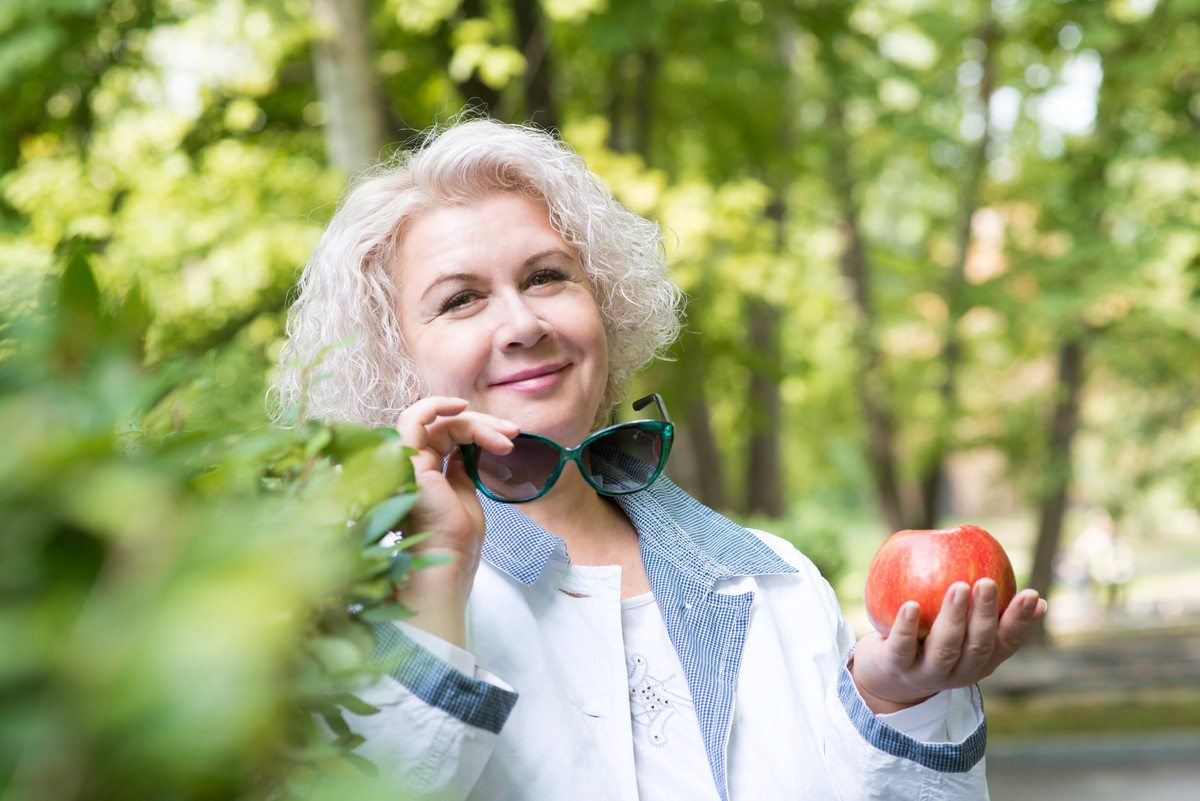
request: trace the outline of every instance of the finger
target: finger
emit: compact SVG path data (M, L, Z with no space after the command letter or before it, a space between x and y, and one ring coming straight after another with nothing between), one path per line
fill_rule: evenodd
M935 619L925 643L923 659L928 669L936 675L949 675L961 657L963 644L966 634L968 609L970 597L970 586L965 582L956 582L948 588L938 615Z
M997 650L1006 658L1019 648L1030 625L1037 619L1043 616L1046 610L1046 603L1035 590L1028 589L1018 593L999 620L997 634Z
M441 416L450 416L459 414L466 409L467 403L464 399L438 396L431 396L414 402L398 415L395 427L405 445L420 451L428 446L426 428Z
M482 533L483 527L482 508L475 493L472 481L465 473L461 457L456 453L444 460L438 457L435 468L415 471L415 479L419 490L416 503L406 523L413 532L437 531L450 536L434 536L422 547L448 547L465 552L471 552ZM419 462L418 457L413 457L414 466ZM427 451L417 456L432 455Z
M916 661L920 645L918 637L920 614L920 605L914 601L908 601L903 604L898 611L892 627L885 640L889 660L902 670L911 667Z
M983 578L976 581L971 590L971 600L965 638L961 652L959 663L955 668L955 673L972 678L987 664L996 648L996 640L999 612L999 598L998 587L995 581L989 578Z
M460 453L455 452L448 459L446 463L445 477L459 497L469 506L475 506L479 504L474 483L467 473Z
M467 411L444 419L440 417L425 428L428 447L443 456L447 456L456 451L459 445L473 443L487 450L497 453L507 453L513 448L512 439L521 431L516 424L490 415Z
M1048 608L1048 603L1036 590L1030 589L1026 589L1019 593L1015 600L1022 604L1024 608L1018 607L1017 614L1023 615L1030 614L1030 622L1034 622L1044 616Z
M1046 603L1035 590L1024 590L1013 599L1001 616L998 624L995 649L990 659L979 674L979 678L989 675L1004 661L1013 655L1021 646L1030 625L1045 614L1047 608Z
M421 429L428 428L446 421L459 420L467 420L488 425L513 436L520 431L519 425L511 421L481 412L467 411L468 402L462 398L438 396L431 396L415 402L398 415L396 427L401 434L409 433L419 435Z
M466 410L467 402L460 398L433 396L416 401L398 417L396 427L404 443L418 451L413 464L424 470L441 469L441 461L455 450L457 445L473 442L493 452L504 453L512 448L511 440L520 430L518 424L490 415Z
M466 472L461 455L456 452L447 459L445 478L448 482L470 516L475 519L477 532L482 536L484 528L484 520L482 508L473 482Z
M467 408L467 401L461 398L441 396L430 396L418 400L412 403L399 414L397 420L397 429L406 428L424 427L430 424L440 416L449 416L461 413Z

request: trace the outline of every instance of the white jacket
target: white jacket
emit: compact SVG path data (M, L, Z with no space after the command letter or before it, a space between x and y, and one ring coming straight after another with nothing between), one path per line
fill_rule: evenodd
M809 560L782 539L740 527L698 503L664 477L648 490L619 499L639 533L645 570L687 678L716 788L724 801L772 801L776 799L986 799L983 756L987 733L976 688L943 693L908 714L907 725L921 727L920 717L935 714L948 742L921 743L888 723L906 715L874 716L859 697L845 666L855 640L830 587ZM482 559L468 607L468 651L401 624L378 627L377 656L386 662L390 676L361 696L382 711L350 722L368 740L359 751L379 765L382 774L416 797L501 801L635 801L637 797L627 668L622 636L619 568L570 565L562 541L537 526L516 507L484 501L487 527Z

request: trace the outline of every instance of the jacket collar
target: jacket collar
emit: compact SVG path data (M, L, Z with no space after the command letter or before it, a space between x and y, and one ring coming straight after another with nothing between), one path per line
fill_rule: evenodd
M695 500L667 478L663 477L644 491L615 497L643 539L643 551L649 548L676 570L698 583L710 586L719 580L735 576L795 572L791 567L755 535ZM520 505L498 503L479 494L486 520L486 534L482 549L482 556L496 567L526 585L533 585L553 553L566 547L560 538L548 532L520 511Z

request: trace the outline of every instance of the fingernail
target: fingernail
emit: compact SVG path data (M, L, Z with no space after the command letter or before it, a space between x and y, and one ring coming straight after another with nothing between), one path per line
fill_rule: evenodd
M908 623L914 623L918 620L920 612L918 605L910 602L905 604L902 612L905 620Z
M965 584L960 584L954 588L953 602L956 604L961 605L968 602L970 588Z

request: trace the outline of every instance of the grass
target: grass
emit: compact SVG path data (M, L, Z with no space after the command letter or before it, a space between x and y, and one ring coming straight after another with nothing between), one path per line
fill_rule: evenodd
M1168 690L1143 690L1114 697L1111 693L1065 699L1053 699L1040 696L1027 698L985 698L989 738L1008 739L1048 735L1145 733L1172 730L1200 730L1200 687Z

